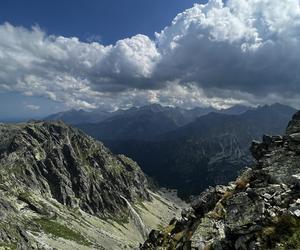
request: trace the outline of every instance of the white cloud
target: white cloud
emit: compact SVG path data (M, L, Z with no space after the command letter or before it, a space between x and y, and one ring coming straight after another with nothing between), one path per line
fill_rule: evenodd
M288 104L299 105L300 81L299 67L300 63L300 0L228 0L225 4L220 0L210 0L206 5L199 4L177 15L171 24L156 35L154 41L144 35L139 35L118 41L115 45L104 46L97 42L82 43L78 38L57 37L45 34L40 28L34 26L31 30L13 26L7 23L0 26L0 91L18 91L26 95L41 96L57 101L65 103L70 107L90 109L100 106L106 109L157 102L170 105L194 106L201 105L212 105L216 107L223 107L238 103L254 104L263 102L282 101Z
M163 55L157 71L163 80L172 78L179 79L183 83L193 81L205 89L213 88L237 90L263 96L267 93L293 92L295 88L299 91L299 73L300 57L295 55L300 54L300 5L299 0L289 0L285 1L273 0L229 0L226 5L220 0L211 0L207 5L196 5L192 8L178 15L174 20L171 26L165 28L161 33L157 34L157 38L160 50Z

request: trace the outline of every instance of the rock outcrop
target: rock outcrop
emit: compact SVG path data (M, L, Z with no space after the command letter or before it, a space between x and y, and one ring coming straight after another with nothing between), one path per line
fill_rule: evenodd
M293 116L284 136L263 136L262 142L253 142L250 149L256 162L251 168L247 168L238 179L227 186L218 186L214 188L209 188L193 201L191 209L182 213L182 219L173 219L165 229L160 231L153 230L141 249L227 249L296 249L300 249L300 120L300 111Z
M33 122L28 124L15 126L5 125L0 125L0 136L1 140L0 145L0 174L3 185L10 189L16 187L24 187L37 191L42 195L46 195L55 199L62 204L71 207L79 207L83 210L91 214L97 214L101 216L108 216L111 214L121 213L123 209L127 207L126 202L120 197L123 196L130 201L150 199L147 190L147 182L145 177L136 163L122 155L115 156L100 143L87 136L80 131L72 128L60 122L53 123L49 122Z
M148 229L142 220L150 214L146 210L154 204L162 210L166 209L172 212L168 207L157 200L148 188L147 179L134 161L122 155L114 155L101 143L84 134L79 130L66 125L61 122L50 122L36 121L22 124L12 125L0 124L0 249L52 249L52 247L60 249L81 249L83 245L89 249L105 249L120 249L143 240L143 236ZM58 247L62 244L63 248Z

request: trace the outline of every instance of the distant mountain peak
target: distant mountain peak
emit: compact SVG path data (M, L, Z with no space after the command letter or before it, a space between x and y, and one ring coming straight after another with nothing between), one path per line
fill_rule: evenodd
M141 107L140 110L149 110L155 112L160 112L167 108L168 108L170 107L165 107L158 103L154 103L144 106Z
M221 109L219 112L221 113L233 115L239 115L244 113L248 111L249 110L255 109L253 107L245 106L247 105L238 104L236 105L235 105L229 108L225 109Z

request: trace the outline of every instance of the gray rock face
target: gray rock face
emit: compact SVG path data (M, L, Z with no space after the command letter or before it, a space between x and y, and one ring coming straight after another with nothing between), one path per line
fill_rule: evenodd
M0 219L4 225L0 224L0 247L2 242L20 242L18 246L25 250L28 242L28 236L23 228L24 224L22 216L16 217L17 213L22 213L22 206L38 214L51 219L57 216L57 211L41 202L36 201L31 197L42 197L49 200L53 199L71 209L79 209L91 215L95 215L102 218L128 218L129 211L128 202L132 203L150 200L147 181L144 175L137 164L130 159L122 155L113 155L104 145L81 132L68 126L61 122L31 122L26 124L10 125L0 124Z
M142 199L148 199L149 196L146 190L147 182L144 176L136 163L122 155L115 156L99 142L95 141L78 130L70 127L60 122L35 122L17 126L1 125L0 130L0 138L2 138L0 144L1 151L0 158L0 178L7 180L3 183L9 188L10 184L28 188L39 191L41 195L49 195L58 201L62 204L72 207L78 206L82 209L91 214L105 215L114 214L122 211L126 206L126 202L120 197L122 196L131 201Z
M293 117L293 118L290 122L287 129L287 135L290 149L298 153L300 153L300 112L297 112Z
M144 244L142 249L156 249L161 246L170 249L252 249L300 249L300 243L300 198L300 135L300 113L298 112L290 123L285 136L270 136L264 135L262 142L253 142L250 150L256 162L251 168L246 170L235 182L226 186L211 188L200 195L192 204L194 210L188 219L182 218L179 223L171 224L164 230L157 233L155 237L149 238ZM188 244L190 248L183 248Z
M295 133L300 132L300 111L298 111L298 112L294 114L291 121L289 122L288 127L286 131L287 134L289 135Z

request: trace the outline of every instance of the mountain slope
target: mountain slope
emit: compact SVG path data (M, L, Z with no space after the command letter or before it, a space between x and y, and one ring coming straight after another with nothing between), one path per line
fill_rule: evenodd
M76 110L72 109L70 110L61 112L50 115L44 118L44 120L48 121L55 120L60 120L65 122L65 123L73 125L85 122L86 123L97 123L102 121L112 116L114 114L111 112L109 112L97 110L92 111Z
M122 155L114 155L100 143L76 129L70 127L61 122L32 122L18 125L0 125L0 217L0 245L13 249L17 248L24 249L35 248L50 249L54 248L63 249L122 249L127 245L137 246L138 242L142 241L150 225L156 226L162 222L156 214L163 214L167 211L177 213L177 207L170 201L148 190L147 180L137 164L130 159Z
M181 108L165 107L158 104L152 104L139 108L132 108L127 110L119 111L109 118L99 123L85 123L79 124L76 126L95 138L103 140L126 140L130 139L147 140L152 140L158 135L165 133L180 127L194 120L198 117L206 114L214 110L210 108L196 108L192 110L186 110Z
M200 117L193 122L174 131L169 132L162 136L162 139L187 138L208 138L212 135L223 133L226 134L236 133L238 137L249 136L259 138L262 133L258 130L268 131L281 131L283 132L287 122L289 121L291 117L296 111L294 108L279 104L274 104L272 105L268 105L249 110L239 115L216 113L209 113L208 115Z
M259 138L261 134L277 134L282 133L295 110L286 106L275 104L277 105L266 106L251 110L239 115L228 115L216 113L211 113L205 116L200 117L196 121L175 130L159 136L159 140L153 141L130 140L126 141L116 140L105 141L105 144L109 146L114 152L126 154L135 160L143 167L143 171L159 182L159 184L178 189L183 196L188 196L206 188L210 185L223 184L235 178L239 171L246 165L251 163L251 159L248 149L252 140Z
M159 107L149 107L142 109L131 109L120 115L115 116L104 121L100 123L94 124L82 124L76 125L87 133L95 138L98 138L102 140L109 139L120 139L120 140L136 138L137 139L149 139L157 134L172 130L178 127L176 120L167 113L160 110Z
M264 136L262 143L252 142L251 151L256 162L235 181L226 186L211 187L194 200L191 209L184 212L181 219L173 219L166 228L161 231L154 230L149 234L149 238L141 248L145 250L156 249L160 247L164 249L249 249L300 249L300 178L299 174L300 130L300 111L294 115L287 129L285 136Z
M223 114L228 114L237 115L243 113L252 108L239 105L227 109L217 110L211 107L205 108L198 107L191 109L187 109L176 107L161 106L160 104L151 104L137 108L135 107L125 110L119 110L112 112L107 112L99 110L88 111L80 110L71 110L51 115L45 118L45 120L61 120L69 124L75 125L94 137L101 140L125 140L129 139L148 140L154 140L156 136L176 129L194 121L198 118L212 112L217 112Z
M60 120L72 125L81 124L87 124L91 125L97 123L99 123L111 117L110 122L114 121L115 116L117 120L122 119L126 119L143 116L150 115L149 119L156 115L161 116L168 118L172 120L179 126L181 126L193 121L196 118L211 112L218 111L215 109L210 107L206 108L202 108L198 107L191 109L186 109L177 107L173 107L163 106L159 104L152 104L144 106L137 108L138 107L133 107L129 109L121 109L114 111L110 112L104 111L97 109L91 111L79 110L74 110L74 109L61 112L50 115L44 118L44 120ZM226 112L230 109L219 111L222 112ZM232 112L235 112L237 108L233 108ZM237 111L240 112L240 108Z
M230 115L239 115L244 113L248 111L249 110L255 109L247 106L241 105L236 105L226 109L222 109L217 112Z

